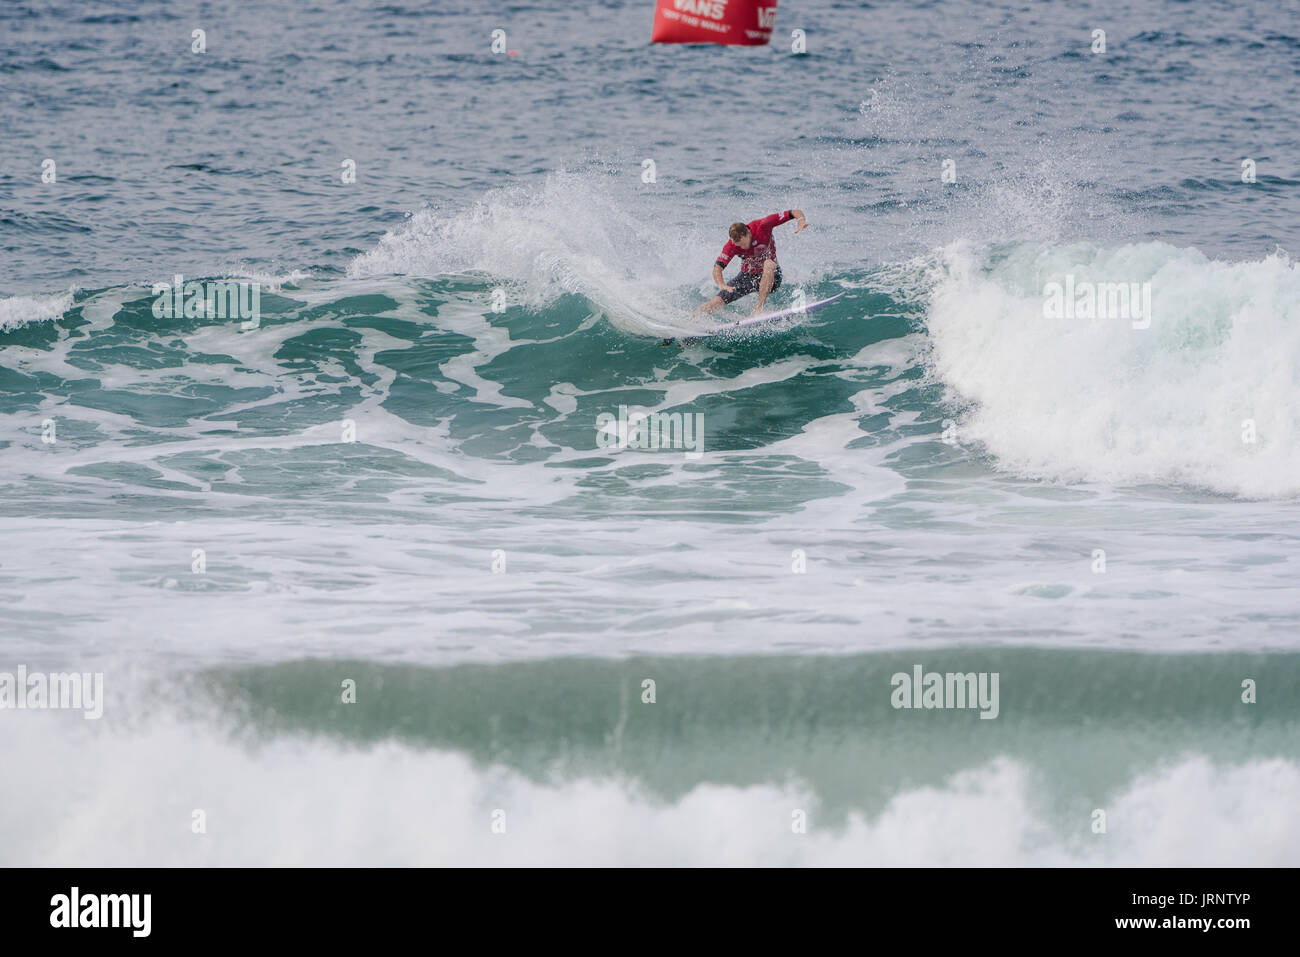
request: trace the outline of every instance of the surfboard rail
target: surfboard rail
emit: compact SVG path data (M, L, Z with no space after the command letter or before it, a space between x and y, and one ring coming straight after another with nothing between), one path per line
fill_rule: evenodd
M844 296L846 292L840 292L833 296L797 307L737 320L679 338L675 337L664 339L660 344L666 346L678 342L687 344L707 338L718 336L737 329L789 320L799 318L824 307Z

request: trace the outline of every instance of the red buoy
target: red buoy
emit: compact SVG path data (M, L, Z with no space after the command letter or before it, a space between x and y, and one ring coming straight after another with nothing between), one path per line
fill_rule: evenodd
M652 36L652 43L711 43L741 45L764 45L769 42L775 23L777 0L657 0Z

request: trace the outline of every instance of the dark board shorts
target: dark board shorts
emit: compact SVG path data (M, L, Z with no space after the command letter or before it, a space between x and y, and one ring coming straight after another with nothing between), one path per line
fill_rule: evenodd
M730 303L744 296L758 291L761 281L761 273L748 272L742 271L734 280L728 283L734 287L734 293L719 289L719 295L725 303ZM780 287L782 280L782 274L779 264L776 269L772 290L774 291Z

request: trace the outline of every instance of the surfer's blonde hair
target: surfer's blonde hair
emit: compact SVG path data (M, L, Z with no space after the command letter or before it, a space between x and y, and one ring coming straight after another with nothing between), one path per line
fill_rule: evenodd
M729 228L728 232L729 236L732 241L738 241L750 232L749 228L745 223L739 222L734 222Z

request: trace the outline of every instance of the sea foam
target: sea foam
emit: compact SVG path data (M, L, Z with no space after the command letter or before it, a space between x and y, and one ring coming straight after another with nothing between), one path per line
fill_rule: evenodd
M1291 498L1300 493L1300 390L1300 271L1281 252L1254 262L1215 261L1196 250L1154 242L1116 247L1026 244L989 252L961 242L942 250L933 272L927 319L930 372L949 389L949 398L960 407L957 441L983 445L1003 470L1034 478L1121 484L1170 483L1251 499ZM1150 283L1152 316L1149 327L1123 319L1054 319L1044 317L1044 288L1070 275L1078 283Z

